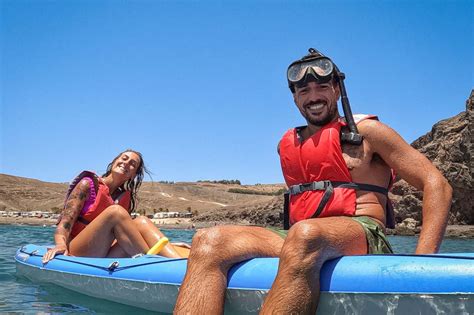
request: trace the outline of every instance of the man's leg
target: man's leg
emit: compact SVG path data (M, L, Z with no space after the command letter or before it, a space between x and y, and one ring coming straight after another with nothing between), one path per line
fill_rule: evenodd
M280 254L280 262L277 276L265 301L261 314L314 314L316 310L320 291L319 285L320 269L325 261L345 255L367 254L367 244L365 232L360 223L345 217L329 217L331 218L310 219L299 222L290 229Z
M174 314L222 314L223 310L228 271L236 263L255 257L275 257L279 255L284 240L274 232L260 227L232 226L220 226L198 231L193 239L187 267L187 271L179 292Z

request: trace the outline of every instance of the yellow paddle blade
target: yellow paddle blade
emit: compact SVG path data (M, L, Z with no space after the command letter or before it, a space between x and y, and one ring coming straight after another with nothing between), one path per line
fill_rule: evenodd
M158 254L169 242L168 238L167 237L163 237L159 239L159 240L147 253L147 255L151 255Z

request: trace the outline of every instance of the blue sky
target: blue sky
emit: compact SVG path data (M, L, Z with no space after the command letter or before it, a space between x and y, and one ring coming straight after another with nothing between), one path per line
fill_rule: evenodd
M192 181L203 179L239 179L246 184L283 182L276 149L279 139L288 128L305 123L293 103L285 76L287 65L306 54L309 47L314 47L331 57L347 76L346 85L353 112L378 114L381 120L396 129L409 143L429 131L434 123L465 110L465 101L474 85L473 70L474 42L473 1L41 1L1 0L0 32L1 36L0 172L52 182L67 182L81 170L90 169L102 172L113 157L125 148L133 148L142 152L155 180Z

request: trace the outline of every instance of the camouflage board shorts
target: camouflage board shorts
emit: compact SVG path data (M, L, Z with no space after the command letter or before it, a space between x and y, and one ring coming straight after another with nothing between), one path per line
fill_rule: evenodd
M348 218L358 222L363 228L365 232L367 241L368 254L392 254L393 252L392 248L385 235L381 226L374 220L370 217L366 216L356 216ZM279 229L271 228L267 228L277 234L283 238L286 238L288 231Z

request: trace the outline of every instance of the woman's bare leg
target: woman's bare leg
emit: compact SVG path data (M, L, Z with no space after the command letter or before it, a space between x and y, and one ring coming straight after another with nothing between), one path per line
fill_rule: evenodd
M114 240L107 255L107 257L114 258L128 258L130 257L120 246L116 240Z
M150 248L156 244L159 240L161 238L165 236L152 221L148 218L144 216L139 216L133 220L138 230ZM175 258L181 258L181 255L175 250L174 246L169 243L161 250L159 254L166 257Z
M122 249L126 252L129 257L141 253L146 253L149 247L126 210L118 205L113 205L106 209L72 240L69 246L69 250L72 255L88 257L107 257L115 238Z

